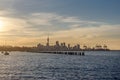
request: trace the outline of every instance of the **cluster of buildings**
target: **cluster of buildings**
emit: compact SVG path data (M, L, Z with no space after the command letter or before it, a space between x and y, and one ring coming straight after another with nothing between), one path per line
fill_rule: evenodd
M37 46L37 50L40 51L75 51L88 50L108 50L106 45L102 46L100 45L96 45L96 46L92 48L88 47L85 45L84 45L82 49L81 46L78 44L77 44L72 47L71 46L70 44L65 45L67 44L65 42L61 43L58 41L57 40L55 45L50 45L50 40L48 36L47 41L46 45L42 45L40 42Z
M57 40L55 45L50 45L50 44L49 40L50 41L48 36L47 41L47 42L45 46L40 43L37 45L37 49L41 51L47 51L45 50L50 51L73 51L71 50L77 51L81 50L80 45L78 44L72 47L71 47L69 43L67 46L65 42L61 43L59 43L59 40L58 42Z

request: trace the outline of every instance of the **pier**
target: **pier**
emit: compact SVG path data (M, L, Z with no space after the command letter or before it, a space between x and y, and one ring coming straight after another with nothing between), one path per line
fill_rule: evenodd
M79 51L42 51L38 53L46 53L57 54L61 54L70 55L74 55L85 56L85 52Z

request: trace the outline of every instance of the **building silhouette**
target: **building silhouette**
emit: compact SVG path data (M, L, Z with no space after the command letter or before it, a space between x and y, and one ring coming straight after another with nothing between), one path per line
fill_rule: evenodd
M102 46L100 45L96 45L96 46L92 48L87 46L88 45L83 45L83 47L82 49L80 44L77 44L73 46L69 45L71 44L67 44L64 42L60 43L59 41L56 41L55 45L50 45L50 40L49 35L46 40L46 42L47 40L46 45L42 45L41 43L38 44L36 48L37 48L38 51L75 51L88 50L108 50L107 45Z

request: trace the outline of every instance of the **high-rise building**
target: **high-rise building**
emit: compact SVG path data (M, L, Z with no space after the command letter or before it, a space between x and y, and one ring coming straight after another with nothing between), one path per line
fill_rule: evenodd
M59 46L59 41L56 41L56 46Z

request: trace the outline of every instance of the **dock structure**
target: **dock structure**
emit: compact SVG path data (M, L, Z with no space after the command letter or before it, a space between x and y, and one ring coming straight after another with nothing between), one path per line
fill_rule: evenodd
M59 54L72 55L76 55L85 56L85 52L81 51L42 51L38 53L48 53L55 54Z

